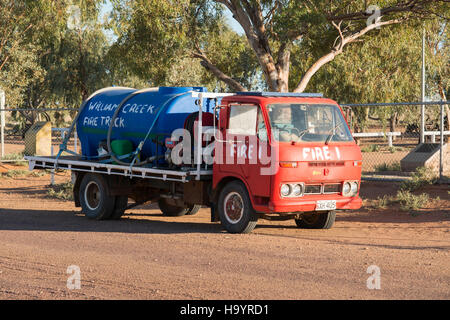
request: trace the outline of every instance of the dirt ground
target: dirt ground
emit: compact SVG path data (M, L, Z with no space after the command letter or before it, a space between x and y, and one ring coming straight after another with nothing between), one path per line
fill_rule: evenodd
M47 196L49 175L39 177L0 178L0 299L245 299L450 299L450 198L448 185L427 187L424 191L433 199L426 208L414 213L400 211L397 207L382 209L374 208L374 199L385 194L394 195L398 186L391 183L362 182L361 196L364 200L364 209L338 214L334 227L329 230L308 230L296 228L294 221L272 222L261 219L253 233L246 235L234 235L226 233L219 224L209 222L209 209L202 209L197 215L181 217L162 217L156 206L150 205L133 209L119 221L92 221L85 218L71 202L53 199ZM380 272L380 289L369 289L367 283L374 274L367 269L375 265ZM67 272L69 266L78 266L80 273L80 289L68 289L68 284L74 284L72 274ZM57 175L56 182L68 181L68 176Z

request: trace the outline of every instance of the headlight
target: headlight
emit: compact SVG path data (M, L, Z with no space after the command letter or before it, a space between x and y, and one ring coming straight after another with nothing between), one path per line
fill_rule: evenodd
M351 190L351 184L349 182L345 182L343 188L342 194L345 196L348 196Z
M349 181L344 183L342 191L342 195L346 197L352 197L357 195L359 185L357 181Z
M286 184L283 184L280 191L282 196L286 197L290 195L291 191L291 189L290 185Z
M281 197L285 198L286 197L302 197L304 192L304 185L301 181L296 183L286 183L281 185L280 190Z
M352 195L356 195L358 190L358 182L351 182L351 193Z
M293 195L294 196L301 196L303 192L303 190L302 185L298 184L296 184L293 187L292 191Z

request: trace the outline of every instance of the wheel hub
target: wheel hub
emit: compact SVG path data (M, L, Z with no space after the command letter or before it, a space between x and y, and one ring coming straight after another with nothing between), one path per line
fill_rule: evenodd
M244 206L242 197L236 192L230 192L226 197L224 203L224 211L226 219L231 223L235 224L236 223L240 221L243 215Z
M100 189L97 183L93 181L92 181L87 184L87 185L85 189L85 200L86 204L90 210L95 210L99 207L101 198L100 191Z

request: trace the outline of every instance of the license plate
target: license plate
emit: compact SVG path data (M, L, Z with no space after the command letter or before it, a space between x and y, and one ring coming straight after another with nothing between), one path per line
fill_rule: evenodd
M335 210L336 208L336 200L320 200L316 202L316 211L322 211Z

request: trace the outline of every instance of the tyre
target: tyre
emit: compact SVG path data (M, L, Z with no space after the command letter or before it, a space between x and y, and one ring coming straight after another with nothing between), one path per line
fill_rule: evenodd
M116 196L115 199L115 205L114 210L110 217L111 220L116 220L120 219L123 215L128 204L128 197L126 196Z
M336 213L335 211L327 211L329 212L311 213L305 214L299 219L295 219L296 224L298 228L313 229L330 229L333 225L335 221Z
M158 201L158 205L164 216L183 216L187 214L189 209L183 206L182 207L169 204L165 198L160 198Z
M244 184L238 181L233 181L228 184L221 190L218 201L218 212L222 226L230 233L250 233L256 226L258 218L253 208L246 188Z
M188 209L186 213L186 215L193 215L197 214L199 210L202 207L199 205L191 205Z
M107 195L108 185L106 179L101 175L89 173L84 175L80 185L79 194L80 202L83 212L88 219L103 220L110 218L114 210L115 204L115 197Z

